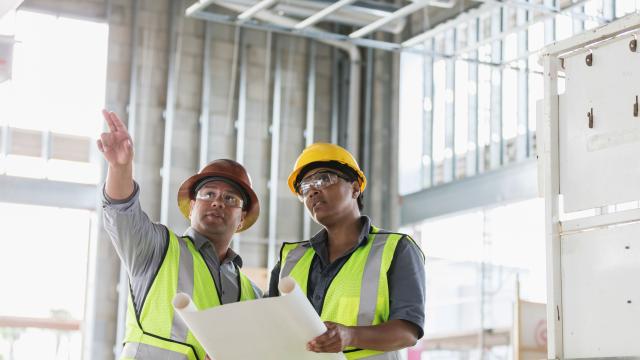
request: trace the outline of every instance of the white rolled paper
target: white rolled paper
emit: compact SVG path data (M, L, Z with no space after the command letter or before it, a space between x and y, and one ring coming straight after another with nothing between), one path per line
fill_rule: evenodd
M307 342L326 331L326 327L295 281L290 276L280 280L279 288L283 296L233 303L199 311L189 296L180 292L173 298L173 307L208 353L217 360L253 359L270 360L345 360L343 353L316 353L305 350Z

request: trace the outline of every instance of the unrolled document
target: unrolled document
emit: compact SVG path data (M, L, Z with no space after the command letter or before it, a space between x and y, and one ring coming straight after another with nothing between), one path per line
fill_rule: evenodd
M203 310L197 310L190 297L182 292L174 297L174 308L210 356L216 360L345 360L343 353L316 353L305 350L307 342L326 331L326 327L299 287L292 278L288 277L280 280L280 290L282 296L234 303Z

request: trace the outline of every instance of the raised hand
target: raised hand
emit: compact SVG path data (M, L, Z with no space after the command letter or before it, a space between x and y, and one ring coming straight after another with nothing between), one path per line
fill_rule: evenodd
M101 134L100 139L97 140L97 144L98 148L102 153L106 161L113 167L120 167L129 165L132 163L133 155L133 146L131 138L124 123L120 119L114 112L103 110L103 116L108 125L110 131Z

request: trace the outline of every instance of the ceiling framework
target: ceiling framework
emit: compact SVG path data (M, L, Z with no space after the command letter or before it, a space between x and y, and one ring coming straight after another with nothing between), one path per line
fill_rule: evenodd
M192 4L186 11L186 16L223 24L242 26L248 28L316 39L347 42L358 46L397 52L405 51L414 52L441 58L454 58L475 62L481 61L468 59L468 54L487 44L502 40L511 34L524 31L535 23L551 19L556 16L562 14L581 21L592 21L602 24L608 23L607 19L585 14L581 9L588 0L559 1L557 6L523 0L422 0L404 1L399 5L375 1L339 0L334 2L325 0L201 0ZM449 53L428 48L423 45L450 30L488 16L501 8L528 11L528 21L523 24L502 27L499 32L468 46ZM426 28L411 32L412 15L425 17ZM520 59L504 59L498 63L490 62L485 64L495 66L506 66ZM373 37L380 33L391 34L396 41L383 41ZM277 17L278 21L265 21L265 15ZM354 29L349 32L337 32L340 27L344 29Z

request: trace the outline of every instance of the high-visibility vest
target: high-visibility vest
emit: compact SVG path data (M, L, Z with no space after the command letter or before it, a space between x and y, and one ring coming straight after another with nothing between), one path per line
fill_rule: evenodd
M348 326L363 326L378 325L389 320L389 292L387 275L398 243L403 237L411 238L404 234L382 231L372 226L366 244L357 248L349 257L330 284L325 296L320 316L323 321L329 321ZM309 274L315 252L308 241L293 243L284 243L280 253L281 265L280 278L290 276L297 282L303 292L307 295ZM387 352L365 349L348 348L343 351L347 359L373 358L378 359L397 359L397 352Z
M205 309L219 306L221 302L212 276L202 256L188 237L178 237L169 230L169 241L164 258L149 289L143 299L141 310L137 312L130 292L129 296L125 340L120 359L174 359L205 360L206 352L173 308L172 302L175 295L179 292L188 294L198 309ZM239 301L252 300L258 297L249 279L238 270L240 281L240 294Z

